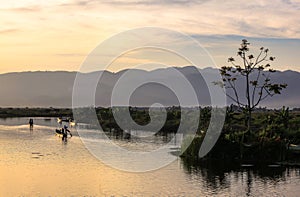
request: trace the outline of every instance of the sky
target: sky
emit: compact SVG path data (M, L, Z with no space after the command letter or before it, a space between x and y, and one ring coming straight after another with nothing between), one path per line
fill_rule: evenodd
M121 32L141 27L150 26L166 28L183 33L197 40L211 55L218 67L226 65L228 57L235 56L240 43L243 38L248 38L254 53L262 46L269 48L272 55L276 57L276 61L272 64L275 69L282 70L295 70L300 71L300 0L254 0L250 1L236 0L225 1L215 0L104 0L39 0L17 0L8 1L0 0L0 73L30 71L53 71L57 70L78 71L90 52L97 47L100 43ZM145 60L145 53L155 56L160 56L157 51L150 51L130 52L124 55L116 62L118 65L111 70L116 71L130 67L133 63ZM188 63L175 58L171 55L163 58L171 65L178 66L184 66ZM211 65L202 65L206 67Z

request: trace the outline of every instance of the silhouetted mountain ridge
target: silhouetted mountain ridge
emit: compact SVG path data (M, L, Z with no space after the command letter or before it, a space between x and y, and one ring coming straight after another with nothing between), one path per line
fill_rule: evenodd
M74 82L77 72L57 71L37 71L31 72L9 73L0 75L0 93L1 91L0 104L1 107L56 107L72 107L72 94ZM119 79L130 71L131 76L128 80L135 78L139 79L147 79L160 80L165 78L177 84L179 79L171 72L173 68L162 68L151 71L140 70L136 69L132 70L124 70L114 73L107 71L101 71L90 73L82 73L85 77L97 76L102 74L102 78L99 82L96 94L96 106L110 106L112 90ZM281 93L282 95L275 96L266 100L262 105L273 108L283 106L300 107L300 94L299 90L300 78L300 73L292 70L273 72L271 79L276 82L287 83L289 87ZM130 100L130 105L141 106L150 105L154 103L160 102L166 105L179 105L178 100L173 92L164 86L156 83L149 83L137 88ZM204 82L201 74L209 79L214 75L219 73L217 69L209 68L199 69L200 73L194 66L186 66L188 67L176 68L193 86L197 95L201 105L209 105L210 103L207 86ZM241 82L239 91L244 91L242 88L243 84ZM126 93L126 88L123 89L124 93Z

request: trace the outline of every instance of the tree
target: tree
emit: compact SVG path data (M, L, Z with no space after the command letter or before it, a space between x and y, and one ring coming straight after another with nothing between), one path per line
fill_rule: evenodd
M272 73L277 72L271 68L270 62L274 61L275 57L269 55L269 49L265 49L264 47L261 47L257 56L250 53L249 47L250 43L245 39L243 39L241 45L241 46L238 50L237 55L241 61L239 63L232 57L228 58L228 62L232 65L228 66L224 66L219 70L222 77L222 82L214 82L215 84L225 88L225 94L236 104L245 112L247 125L247 129L246 133L251 131L251 119L253 110L259 105L261 101L265 100L267 97L271 97L277 94L281 94L282 90L287 87L287 84L276 83L272 82L270 77ZM242 84L243 80L245 87L245 92L238 91L237 86Z

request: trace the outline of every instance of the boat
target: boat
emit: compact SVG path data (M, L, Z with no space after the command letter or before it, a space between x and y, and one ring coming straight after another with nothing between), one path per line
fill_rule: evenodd
M55 132L56 132L56 136L61 137L63 137L63 134L61 130L60 129L56 129ZM68 136L69 137L71 137L69 133Z
M244 147L248 147L248 148L253 146L254 145L249 143L247 144L248 143L243 143Z
M271 168L277 168L282 166L278 164L271 164L267 166Z
M75 120L71 119L69 121L69 125L72 127L76 126L76 124Z
M290 144L289 146L289 150L293 151L294 152L299 152L300 154L300 145Z
M61 137L63 137L62 131L58 129L56 129L56 136Z
M255 166L252 164L241 164L241 167L245 167L246 168Z
M57 120L57 122L61 122L59 123L64 122L69 122L73 121L73 118L69 117L58 117Z

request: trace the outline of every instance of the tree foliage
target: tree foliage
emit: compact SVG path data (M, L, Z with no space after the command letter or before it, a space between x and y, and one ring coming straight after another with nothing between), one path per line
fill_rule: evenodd
M250 53L249 47L250 43L245 39L241 42L241 46L238 50L237 55L241 60L239 63L232 57L228 58L228 62L232 65L221 67L220 72L223 81L214 83L223 87L227 90L226 95L236 104L240 107L243 107L249 110L252 110L259 105L259 103L267 98L267 97L277 95L275 94L280 94L283 89L287 87L287 84L281 83L275 83L271 81L271 74L277 71L272 69L270 63L275 60L275 57L269 55L269 49L265 49L264 47L261 47L257 57ZM246 84L246 92L238 92L237 87L237 83L240 83L240 80L245 80ZM244 96L246 98L244 103L241 99Z
M276 83L271 80L271 74L277 71L272 69L270 63L274 61L275 57L269 55L269 49L262 47L259 49L259 53L255 55L251 53L249 47L250 43L245 39L243 39L241 45L238 49L237 56L240 61L236 61L236 59L232 57L228 58L229 66L224 66L219 70L222 77L222 81L216 82L214 81L215 85L219 85L223 88L225 88L225 94L237 105L242 109L246 116L245 118L247 126L247 131L245 132L251 131L251 115L253 110L264 100L277 94L281 94L282 90L286 88L288 84L282 83ZM243 91L239 91L237 87L242 84L246 84L242 89ZM242 142L244 139L242 137Z

